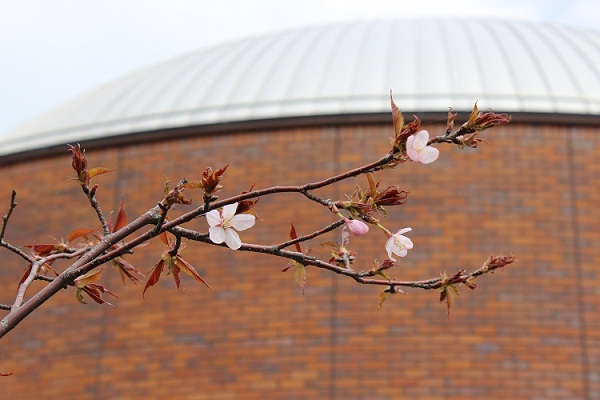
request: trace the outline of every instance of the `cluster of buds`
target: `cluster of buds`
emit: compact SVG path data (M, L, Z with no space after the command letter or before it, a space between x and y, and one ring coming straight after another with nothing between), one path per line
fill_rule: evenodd
M203 173L200 181L188 181L184 178L174 189L170 190L168 180L165 179L165 197L161 204L169 207L174 204L191 204L191 200L186 199L183 194L184 189L202 189L205 203L216 200L218 198L214 194L222 189L224 187L220 184L221 176L229 166L229 163L224 167L214 171L211 167L207 167Z
M463 147L477 148L479 143L485 141L478 137L478 133L494 126L508 124L511 120L511 116L507 114L497 114L490 110L490 111L484 113L479 111L476 102L473 108L473 110L466 122L461 125L460 131L461 135L457 136L458 140ZM449 116L449 127L450 125L450 120L453 123L454 118L450 119ZM453 115L450 112L449 115Z
M516 261L515 255L510 255L508 256L491 256L486 261L482 267L483 272L493 271L497 269L501 268Z
M211 167L207 167L203 174L200 182L200 186L203 190L203 195L206 203L207 202L214 200L217 198L214 194L222 189L223 187L220 183L221 177L228 167L229 163L222 168L213 171Z
M170 188L170 184L169 180L165 177L164 185L164 189L165 197L159 205L161 205L163 209L168 209L174 204L184 204L188 205L191 204L191 200L186 199L183 193L184 189L188 187L188 182L185 178L180 181L173 189Z
M337 242L327 242L320 244L325 247L326 247L330 250L331 256L329 260L330 263L335 262L339 266L348 269L350 269L351 264L355 261L356 253L347 249L349 242L350 235L349 234L349 230L351 233L351 228L344 226L342 229L342 238L341 243Z
M72 168L76 171L77 175L75 179L79 181L84 190L88 190L91 178L95 176L107 173L113 170L106 168L102 167L98 167L92 168L88 170L86 157L85 156L85 150L82 150L79 144L76 146L69 145L69 150L72 154Z
M337 202L337 207L348 210L354 218L361 219L370 223L376 224L378 221L376 214L387 215L384 206L392 206L404 204L406 202L409 192L402 190L397 186L391 186L380 191L379 182L375 182L372 174L367 174L367 178L369 183L369 189L364 191L358 186L348 201Z

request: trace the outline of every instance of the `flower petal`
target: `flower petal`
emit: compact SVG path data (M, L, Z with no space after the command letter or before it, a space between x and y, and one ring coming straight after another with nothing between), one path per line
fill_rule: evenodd
M240 248L242 243L238 234L235 230L231 229L226 229L225 232L225 242L227 246L231 249L236 250Z
M415 139L415 135L410 135L407 139L406 145L408 150L408 148L411 148L412 150L413 146L414 148L413 143Z
M392 256L394 244L393 236L386 241L385 248L388 255L388 258L393 261L396 261L396 259Z
M206 214L206 218L208 223L211 227L219 226L222 222L221 216L218 210L211 210Z
M421 154L417 151L411 146L408 146L408 141L407 144L407 154L410 159L415 162L420 162L421 160Z
M439 154L439 150L436 148L430 146L426 146L421 152L420 157L420 162L424 164L426 164L434 162L438 158Z
M412 228L408 227L406 228L404 228L400 230L395 234L397 235L401 235L407 232L412 231Z
M412 143L414 148L420 149L424 148L429 140L429 132L426 130L421 130L415 135L415 139Z
M247 229L251 227L255 224L255 216L250 214L238 214L233 217L230 221L230 225L237 230L242 231Z
M395 252L398 256L403 257L405 257L407 254L407 250L406 248L402 248L396 247L395 250L396 250Z
M224 220L231 220L234 216L238 206L238 205L237 201L236 203L225 205L222 210L222 216Z
M403 249L411 249L415 246L414 245L411 239L410 239L405 236L401 236L397 238L402 242Z
M221 227L214 226L209 228L209 237L212 242L218 244L223 243L223 242L226 238L226 233L225 229Z
M369 228L367 224L361 221L352 219L353 220L347 219L345 221L348 228L353 235L357 236L361 236L365 234L369 231Z

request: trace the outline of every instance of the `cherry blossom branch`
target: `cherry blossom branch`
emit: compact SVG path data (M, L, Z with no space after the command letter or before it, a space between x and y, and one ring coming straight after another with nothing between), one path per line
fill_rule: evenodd
M365 165L320 181L313 182L302 185L276 186L255 190L229 197L223 200L209 203L183 214L176 218L165 223L161 228L161 232L183 224L206 214L210 211L220 208L229 204L238 203L243 201L281 193L300 193L312 200L327 207L331 207L332 202L316 197L308 192L325 187L346 179L370 172L377 171L392 161L395 153L391 152L378 160Z
M298 282L304 281L306 267L311 266L349 277L359 283L384 286L384 293L398 293L401 287L410 287L428 290L440 289L450 308L450 289L460 283L474 289L474 278L514 262L514 257L492 257L480 268L470 273L461 270L450 276L443 273L437 278L418 281L403 281L391 279L385 271L394 266L392 253L402 258L413 245L411 240L401 234L412 230L407 227L393 234L379 223L379 214L386 214L382 207L403 204L408 193L395 186L381 189L370 173L387 168L392 168L406 161L429 163L438 159L439 150L430 146L435 143L453 143L462 146L476 147L481 140L477 136L480 131L510 121L510 117L503 114L479 113L476 104L468 121L453 133L454 115L450 110L445 134L429 139L429 132L420 129L419 119L405 126L403 117L391 99L395 137L391 138L392 148L386 155L370 163L321 180L300 185L275 186L249 191L220 200L214 194L223 188L219 182L228 165L216 171L208 167L199 182L180 181L173 190L169 190L169 182L165 181L165 198L156 206L128 224L121 217L122 207L114 227L109 226L95 196L98 185L90 186L90 178L111 171L106 168L88 168L84 150L78 146L71 146L73 168L77 173L77 179L99 219L103 233L96 244L74 249L63 243L56 254L32 256L4 241L8 221L16 205L14 189L9 209L0 232L0 246L5 247L22 257L30 264L30 269L19 287L13 306L0 305L0 308L11 311L0 322L0 338L12 330L19 322L61 289L70 285L76 286L78 300L82 301L81 292L86 293L100 304L105 303L102 293L112 293L96 282L104 268L96 268L111 260L120 267L123 278L138 279L133 275L140 272L120 258L157 235L170 246L152 270L144 291L157 282L166 265L179 286L179 272L183 271L208 286L191 265L178 254L185 246L180 239L184 238L212 245L271 255L286 259L300 271ZM337 214L341 219L311 233L298 237L293 226L290 235L291 239L278 244L266 245L242 243L237 232L253 227L255 220L252 209L259 198L282 193L297 193ZM344 235L349 231L356 235L365 234L369 229L365 222L377 226L389 237L385 245L389 259L367 271L356 271L352 268L355 253L346 249L348 242ZM370 189L364 191L358 187L349 201L334 201L316 196L314 191L360 175L367 175ZM302 253L299 244L323 235L345 224L341 244L329 242L333 256L329 262ZM182 194L186 188L202 188L204 201L201 205L168 221L166 217L173 204L191 204ZM78 258L55 278L47 278L39 274L40 268L48 267L53 260ZM184 228L183 224L205 215L210 226L208 234ZM25 293L35 279L47 282L46 286L25 301ZM296 245L296 252L284 249ZM341 215L342 208L351 216ZM175 241L168 237L175 234Z
M485 113L479 111L476 103L468 120L456 131L452 132L456 115L450 110L448 114L448 122L445 134L435 137L428 141L427 145L438 143L453 143L462 146L477 147L478 143L484 140L477 137L478 133L494 126L508 124L512 118L509 114L497 114L490 110Z
M61 288L72 284L74 279L90 271L95 267L124 254L147 240L168 229L177 226L209 211L234 202L247 200L277 193L292 192L302 193L313 201L317 198L308 194L309 190L317 189L365 172L377 169L378 166L385 165L391 159L389 155L373 163L321 181L299 186L276 186L235 196L220 202L208 203L163 225L159 223L164 220L167 211L163 208L154 208L115 234L105 234L101 242L92 248L74 252L69 256L62 254L53 255L51 259L76 257L84 253L82 257L51 282L43 289L26 302L23 301L27 289L38 274L39 268L49 259L33 261L30 274L20 286L15 303L10 314L1 321L0 338L12 330L23 318L48 299ZM137 225L156 224L160 229L153 229L131 241L122 247L104 254L109 248L133 232L137 231ZM86 191L87 185L82 185L84 193L86 193L103 226L103 231L108 231L108 225L98 204L95 200L95 187ZM340 225L344 222L340 220L323 230L299 239L298 242L320 235ZM329 202L320 199L316 202L329 206ZM290 245L296 242L291 242L285 245Z
M398 286L417 288L426 290L439 289L445 286L459 283L464 284L472 288L477 287L471 281L475 278L488 273L492 273L496 270L504 267L516 261L515 257L511 255L509 256L492 256L485 262L483 266L469 273L465 273L467 269L461 269L449 277L440 277L418 281L405 281L374 279L366 279L363 277L375 275L371 272L357 274L357 279L360 283L391 286L391 287Z
M446 285L460 283L466 283L470 280L477 277L496 270L514 262L515 260L514 256L502 256L490 257L482 267L466 274L464 269L454 274L451 281L445 280L441 277L417 281L411 281L376 279L368 279L378 273L374 270L358 272L354 270L326 262L300 252L291 251L280 248L281 245L274 246L251 244L244 243L238 250L267 254L287 259L293 260L306 266L312 266L323 269L342 275L350 277L359 283L393 287L398 286L416 288L427 290L438 289ZM172 229L177 232L177 236L185 237L190 240L198 241L217 246L226 247L226 244L217 244L212 242L207 235L181 227L177 227ZM289 241L290 245L301 241L308 240L312 234ZM338 223L339 221L325 228L325 230Z
M207 213L212 210L218 209L227 205L265 196L281 193L301 193L309 199L327 207L331 208L334 203L313 195L310 191L322 188L346 179L367 173L379 170L388 165L392 165L401 148L395 146L388 154L373 162L365 165L320 181L294 186L276 186L244 193L219 201L210 202L217 197L205 196L205 201L203 205L180 216L164 224L166 214L170 207L171 202L159 204L161 210L160 217L153 231L149 231L118 249L113 251L85 266L82 270L87 270L125 253L129 249L133 249L137 245L163 232L168 231ZM178 198L182 197L179 184L175 193L170 193L171 197ZM198 234L194 237L203 238L204 242L210 243L207 235ZM298 241L290 241L286 246L308 240L308 236ZM322 234L317 231L309 238L313 238ZM343 224L343 221L338 221L332 229ZM339 201L334 205L341 206ZM456 132L464 132L460 130Z

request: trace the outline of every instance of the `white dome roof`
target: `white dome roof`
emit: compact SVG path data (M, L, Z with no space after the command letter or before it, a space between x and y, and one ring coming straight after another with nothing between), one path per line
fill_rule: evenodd
M600 33L521 21L423 18L419 19L376 20L307 28L254 38L200 50L194 53L129 75L83 95L34 120L0 140L0 155L105 137L173 128L242 121L305 116L381 113L389 112L389 90L393 91L395 102L406 112L445 112L449 106L456 110L470 110L477 99L481 110L492 106L496 112L600 115Z

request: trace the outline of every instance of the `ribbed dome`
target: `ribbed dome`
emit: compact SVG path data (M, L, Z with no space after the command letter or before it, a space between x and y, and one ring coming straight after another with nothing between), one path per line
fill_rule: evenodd
M203 49L191 54L129 75L83 95L35 120L0 140L0 155L103 137L180 127L243 121L303 116L378 113L389 111L389 90L393 90L395 101L404 111L415 112L444 111L449 107L459 110L469 110L477 99L481 108L493 107L495 111L600 115L600 33L521 21L423 18L358 22L294 30Z

